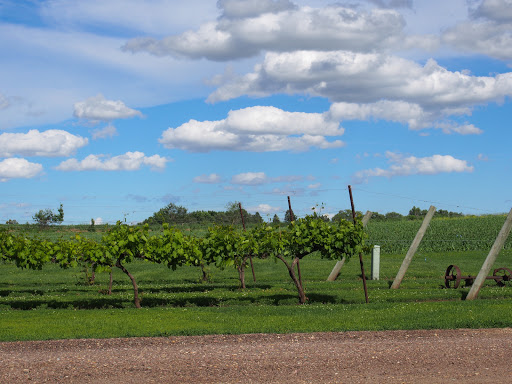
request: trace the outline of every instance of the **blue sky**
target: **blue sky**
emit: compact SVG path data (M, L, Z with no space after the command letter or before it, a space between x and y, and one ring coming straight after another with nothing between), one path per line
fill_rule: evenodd
M507 212L512 205L511 101L512 89L512 0L370 0L366 1L246 0L196 0L182 1L90 0L0 1L0 223L10 219L30 223L35 212L64 204L65 224L143 220L172 201L193 210L223 210L229 202L241 201L245 209L268 218L285 215L289 195L295 212L302 216L319 204L328 215L350 207L347 186L352 185L357 210L406 213L414 205L474 214Z

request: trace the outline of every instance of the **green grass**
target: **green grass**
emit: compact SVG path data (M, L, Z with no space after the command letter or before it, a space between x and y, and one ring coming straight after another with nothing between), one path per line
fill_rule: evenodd
M381 254L381 280L368 282L370 303L365 305L358 259L354 259L345 264L337 281L328 283L326 279L336 262L310 255L301 261L301 269L309 300L307 305L299 307L297 293L282 262L270 260L255 260L256 282L252 281L250 267L246 273L247 290L240 290L236 272L232 268L221 271L211 267L212 281L208 283L199 282L200 272L198 268L182 267L174 271L162 266L139 261L127 265L139 284L143 309L133 309L133 291L129 279L118 270L114 271L113 295L107 295L108 273L98 273L95 286L86 285L83 272L80 268L63 270L52 264L39 271L21 270L12 265L0 264L0 340L34 340L43 339L142 336L193 335L201 334L273 332L277 333L361 330L506 327L512 326L512 286L499 287L492 281L487 282L476 301L468 302L462 300L470 288L444 289L444 272L449 264L458 264L464 274L476 275L487 255L486 251L432 253L419 251L415 256L399 290L390 290L389 287L399 268L404 255ZM499 254L495 267L512 267L512 250L506 249ZM370 276L370 256L365 256L366 274Z

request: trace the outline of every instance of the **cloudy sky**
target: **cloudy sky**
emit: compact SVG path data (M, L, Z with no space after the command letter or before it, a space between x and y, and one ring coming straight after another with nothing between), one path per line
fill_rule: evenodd
M343 0L339 1L307 0L73 0L0 0L0 223L11 219L28 223L39 209L56 209L63 203L66 224L97 222L139 221L171 202L196 210L223 210L228 202L241 201L247 211L258 212L265 218L284 214L289 196L296 214L306 215L314 205L324 206L323 213L331 214L350 207L347 186L352 184L356 209L406 214L413 205L476 214L507 212L512 205L512 0Z

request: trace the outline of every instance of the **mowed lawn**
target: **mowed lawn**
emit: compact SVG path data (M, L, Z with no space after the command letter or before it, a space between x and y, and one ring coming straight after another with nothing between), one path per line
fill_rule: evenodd
M334 282L325 281L336 261L320 259L315 253L306 257L299 263L309 303L299 306L297 292L282 262L268 259L254 261L256 283L249 267L246 273L247 290L240 290L237 272L233 267L222 271L210 265L210 282L200 282L200 268L182 267L174 271L162 266L140 261L128 264L127 268L137 279L142 299L142 309L134 309L132 282L119 270L114 270L113 293L107 294L109 273L97 273L94 285L87 285L84 269L78 268L64 270L54 265L47 265L40 271L22 270L8 264L0 264L0 340L40 340L47 339L218 334L311 332L361 330L463 328L512 327L512 284L500 287L492 280L487 281L476 301L463 301L470 288L444 289L444 273L449 264L457 264L464 275L476 275L487 255L488 251L446 252L436 253L419 251L415 256L400 288L396 290L389 289L405 254L381 254L380 280L368 280L369 304L365 303L359 261L356 257L345 264L338 279ZM512 267L512 250L504 249L498 257L494 267ZM364 259L367 278L371 277L371 256L365 254Z

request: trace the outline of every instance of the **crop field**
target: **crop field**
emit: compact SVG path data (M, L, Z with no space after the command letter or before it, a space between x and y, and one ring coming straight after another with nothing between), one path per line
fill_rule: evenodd
M476 250L489 251L505 221L505 215L476 216L453 218L433 218L419 248L421 252L472 251ZM383 251L389 253L406 253L422 222L421 220L397 220L375 221L370 220L367 227L370 243L380 245ZM509 236L505 244L504 249L512 249L512 236Z

